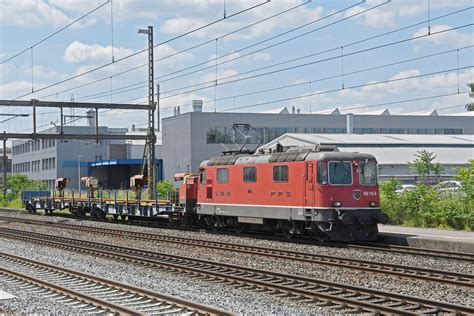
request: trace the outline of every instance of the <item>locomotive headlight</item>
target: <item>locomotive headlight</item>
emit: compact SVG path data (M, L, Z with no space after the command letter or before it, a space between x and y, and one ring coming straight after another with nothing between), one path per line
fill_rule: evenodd
M369 203L370 207L378 207L378 203L373 201L372 201Z
M342 205L342 203L338 201L334 201L336 202L333 202L333 206L336 207L341 207Z

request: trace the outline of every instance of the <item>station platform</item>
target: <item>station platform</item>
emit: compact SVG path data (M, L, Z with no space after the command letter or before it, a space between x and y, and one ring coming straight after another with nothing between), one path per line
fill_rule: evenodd
M406 246L421 248L470 253L474 253L474 232L444 230L438 229L409 227L385 225L379 224L379 237L377 242L387 244Z

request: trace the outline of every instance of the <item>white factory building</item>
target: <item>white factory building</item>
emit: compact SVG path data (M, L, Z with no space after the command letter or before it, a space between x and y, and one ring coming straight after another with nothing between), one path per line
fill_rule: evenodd
M369 153L375 156L379 165L379 180L395 178L405 182L414 182L417 176L408 165L416 159L415 155L420 151L425 150L437 156L432 163L439 163L444 167L440 178L450 178L454 175L457 168L469 166L469 160L474 158L474 135L417 135L395 134L362 135L350 134L301 134L287 133L259 148L263 149L275 148L277 144L285 146L301 146L332 145L337 147L341 152L354 152Z

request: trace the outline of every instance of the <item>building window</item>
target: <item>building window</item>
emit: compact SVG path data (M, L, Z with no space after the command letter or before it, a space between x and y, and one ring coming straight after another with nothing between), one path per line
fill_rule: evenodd
M243 170L243 181L246 182L256 182L257 180L257 171L256 167L244 167Z
M449 135L462 134L462 129L444 129L444 134Z
M273 181L276 182L288 182L289 173L287 165L281 165L277 166L274 166L273 169Z
M228 168L218 168L217 171L217 182L220 183L228 183L229 181L229 179Z
M206 134L206 143L211 144L216 143L216 133L215 128L208 128Z

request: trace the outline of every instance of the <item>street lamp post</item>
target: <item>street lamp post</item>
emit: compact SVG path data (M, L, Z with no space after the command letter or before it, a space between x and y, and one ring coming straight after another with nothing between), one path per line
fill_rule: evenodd
M81 167L80 162L81 164L80 158L84 156L80 155L78 155L77 159L78 165L78 189L80 192L81 186L81 171L80 169Z

